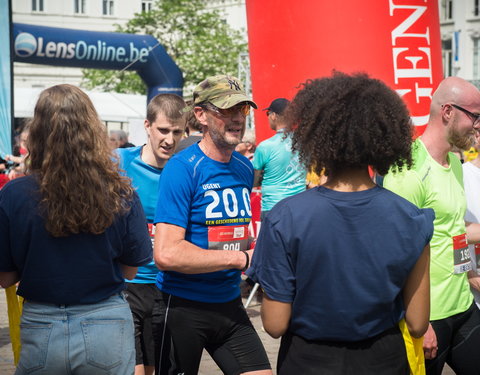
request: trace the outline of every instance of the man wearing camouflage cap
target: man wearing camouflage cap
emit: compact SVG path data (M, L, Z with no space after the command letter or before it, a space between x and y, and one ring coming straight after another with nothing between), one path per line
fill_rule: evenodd
M154 256L157 266L165 272L159 274L156 283L162 294L161 306L165 315L165 329L162 334L171 335L171 340L163 340L171 350L172 365L168 373L161 368L156 373L181 374L190 375L197 374L203 349L206 349L225 374L247 374L266 375L272 373L265 350L242 305L239 286L241 271L247 269L254 251L249 249L248 226L251 219L250 194L253 183L253 167L246 157L234 151L236 145L241 142L245 129L245 120L251 107L257 108L256 104L247 97L238 79L232 76L221 75L207 78L195 88L193 96L193 112L202 126L203 140L179 153L169 161L163 172L159 189L159 200L155 217L156 229Z

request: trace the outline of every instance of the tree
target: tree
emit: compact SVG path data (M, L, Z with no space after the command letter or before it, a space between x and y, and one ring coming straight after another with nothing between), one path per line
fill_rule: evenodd
M182 71L186 87L195 85L206 77L217 74L236 74L239 54L247 51L247 44L240 31L232 29L223 18L223 14L219 10L206 8L208 0L157 0L154 4L151 11L138 13L124 26L116 25L117 32L144 34L149 34L155 37L163 46ZM136 72L126 71L120 72L107 70L89 69L83 69L83 84L87 89L96 88L124 93L145 93L146 89L145 85Z

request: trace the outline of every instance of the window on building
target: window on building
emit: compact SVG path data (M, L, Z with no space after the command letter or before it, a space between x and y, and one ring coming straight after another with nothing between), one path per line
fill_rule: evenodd
M479 80L480 78L480 38L474 38L473 41L473 79L475 80Z
M141 10L143 12L150 12L152 8L153 0L142 0L141 7L142 7Z
M39 12L43 12L44 10L44 1L42 0L32 0L32 11Z
M86 0L74 0L74 13L77 14L84 14L86 13L85 6Z
M102 7L102 14L104 15L108 15L110 16L114 14L114 0L103 0Z
M450 39L446 40L442 40L442 55L443 69L444 77L447 77L452 76L453 70L453 58L452 45L452 41L453 40Z
M477 17L480 16L480 0L473 0L473 16Z
M441 0L441 20L444 21L448 21L453 19L453 0Z

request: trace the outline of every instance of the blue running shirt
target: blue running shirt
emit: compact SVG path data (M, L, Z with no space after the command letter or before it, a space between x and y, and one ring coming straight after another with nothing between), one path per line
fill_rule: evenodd
M158 189L159 181L162 170L151 166L145 163L141 158L142 146L128 148L120 148L116 150L120 158L120 168L124 170L126 174L131 180L132 184L139 196L147 219L149 231L153 245L154 227L153 222L158 196ZM132 280L124 280L127 282L147 284L151 284L155 283L156 277L159 271L152 260L148 265L139 267L136 277Z
M230 162L224 163L212 160L203 153L197 143L174 156L166 165L160 183L157 208L154 223L169 223L186 229L185 239L201 248L211 251L216 249L243 250L247 249L248 237L248 225L251 219L250 195L253 183L253 168L248 159L235 151L232 155ZM202 302L219 303L233 300L240 295L239 285L241 272L235 268L216 272L197 274L185 274L171 271L161 272L157 275L157 285L161 291L183 298Z

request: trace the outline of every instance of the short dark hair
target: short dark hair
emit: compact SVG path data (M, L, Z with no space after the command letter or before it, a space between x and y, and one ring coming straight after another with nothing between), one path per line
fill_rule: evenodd
M156 120L158 114L160 113L164 114L167 119L171 120L175 120L180 119L184 115L182 111L186 106L186 104L182 97L174 94L159 94L152 98L147 107L147 120L152 123Z
M201 123L197 120L193 110L193 106L194 106L193 100L189 100L191 101L187 101L187 106L192 107L192 109L186 113L186 124L189 130L199 131L200 132L202 131L202 127Z
M327 175L343 169L371 166L381 175L386 174L390 167L394 166L401 170L404 165L411 167L411 148L413 129L407 108L400 96L378 79L369 78L367 74L360 73L349 75L334 71L331 77L309 80L305 82L287 110L290 131L294 129L292 147L299 152L302 161L308 169L312 168L319 174L324 167Z

